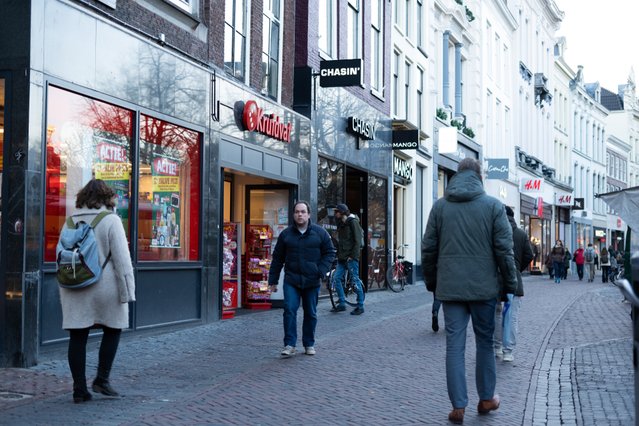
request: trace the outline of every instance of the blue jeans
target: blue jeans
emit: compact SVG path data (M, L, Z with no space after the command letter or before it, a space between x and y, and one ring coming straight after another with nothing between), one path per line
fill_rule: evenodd
M359 260L352 259L345 262L338 261L333 277L339 300L339 306L345 306L345 295L343 286L344 276L347 267L352 282L354 283L357 295L357 305L361 308L364 304L364 299L363 284L359 276Z
M488 400L493 398L496 385L496 365L494 356L493 339L495 324L495 317L496 299L472 302L451 302L443 301L443 305L446 333L446 375L449 398L454 408L465 408L468 404L465 365L465 354L466 332L469 319L471 318L475 335L476 345L476 366L475 371L477 392L480 400Z
M284 311L283 315L284 329L284 345L295 347L297 340L297 312L299 308L301 299L304 312L303 325L302 329L303 333L302 340L304 348L314 346L315 340L314 336L317 323L317 306L320 287L315 287L302 289L286 283L284 283Z
M522 302L522 298L518 296L514 296L512 301L503 303L503 307L501 306L501 302L497 302L495 321L494 346L497 350L497 348L503 349L503 353L512 353L516 345L516 337L518 330L518 319L519 311Z
M563 261L557 262L558 261L553 261L553 267L554 279L556 283L559 283L564 273L563 269L564 265Z

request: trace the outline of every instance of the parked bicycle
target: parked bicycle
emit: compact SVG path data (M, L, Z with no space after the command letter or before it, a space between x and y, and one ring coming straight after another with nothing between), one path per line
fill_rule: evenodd
M367 285L367 289L372 289L375 285L380 289L385 286L386 275L385 254L385 247L378 247L378 248L369 250L369 257L372 261L368 266Z
M357 306L357 298L356 287L352 280L348 269L345 269L343 286L345 297L345 302L349 305L354 307ZM327 274L325 280L332 306L335 308L339 305L339 298L336 287L334 277L336 270L336 262Z
M393 250L393 253L395 253L394 260L393 264L388 272L388 277L387 275L389 289L394 292L398 292L403 291L406 284L407 278L405 267L403 262L404 256L399 255L399 251L409 246L406 243Z
M619 266L615 268L611 268L609 275L609 281L614 284L616 285L618 281L624 279L625 275L625 271L623 266Z

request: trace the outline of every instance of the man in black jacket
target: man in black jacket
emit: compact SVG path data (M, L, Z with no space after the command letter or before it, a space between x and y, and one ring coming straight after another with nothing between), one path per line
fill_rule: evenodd
M526 232L519 228L514 218L514 212L509 206L505 206L506 214L513 231L513 248L517 277L517 289L513 295L503 295L505 300L502 307L501 301L497 303L495 322L495 354L506 362L510 362L514 361L513 351L516 344L516 336L518 325L518 315L524 293L523 282L521 273L525 270L533 259L534 255Z
M310 222L310 205L304 201L298 201L294 207L294 225L290 226L280 233L273 252L268 281L273 292L277 290L281 270L284 266L284 311L283 315L284 329L284 348L281 352L282 357L289 357L295 354L297 337L297 312L299 308L301 299L304 311L302 342L304 346L306 355L315 355L315 332L317 321L317 305L320 288L320 281L329 271L335 257L335 249L328 233L325 229Z

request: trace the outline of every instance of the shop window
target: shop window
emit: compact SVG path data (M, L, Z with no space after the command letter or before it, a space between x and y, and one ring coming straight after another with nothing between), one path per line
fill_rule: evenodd
M141 113L140 119L139 180L138 247L138 259L142 261L190 261L199 259L200 166L200 135L196 132Z
M128 237L131 164L130 158L132 127L134 112L123 108L50 86L48 92L46 126L45 216L44 259L49 262L55 261L55 249L61 229L67 216L74 213L76 194L91 178L102 179L116 191L118 198L116 211L122 220Z
M333 217L333 212L332 208L338 204L344 202L344 165L335 161L320 157L318 163L318 210L317 219L319 224L329 230L336 229L335 224L330 221ZM327 206L331 206L330 210Z

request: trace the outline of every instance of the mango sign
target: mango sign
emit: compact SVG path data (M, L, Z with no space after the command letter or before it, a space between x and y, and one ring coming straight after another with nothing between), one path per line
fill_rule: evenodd
M180 188L180 180L179 176L152 176L152 192L179 192Z
M130 176L129 170L128 163L96 163L94 166L95 178L103 180L129 180Z

